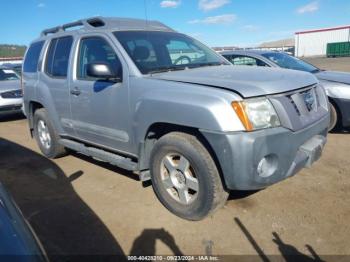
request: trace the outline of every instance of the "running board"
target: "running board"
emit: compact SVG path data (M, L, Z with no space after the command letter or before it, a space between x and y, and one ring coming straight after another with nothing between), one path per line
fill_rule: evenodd
M66 139L60 139L59 142L62 145L77 152L94 158L101 161L107 162L111 164L130 171L136 171L137 169L137 163L133 162L130 158L128 158L115 154L93 147L89 147L81 143Z

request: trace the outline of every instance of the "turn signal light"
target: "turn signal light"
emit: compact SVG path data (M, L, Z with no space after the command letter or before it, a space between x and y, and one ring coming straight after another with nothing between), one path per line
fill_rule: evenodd
M243 125L247 131L251 131L254 129L252 124L249 119L246 113L245 106L243 102L232 102L232 104L231 104L237 115L241 121Z

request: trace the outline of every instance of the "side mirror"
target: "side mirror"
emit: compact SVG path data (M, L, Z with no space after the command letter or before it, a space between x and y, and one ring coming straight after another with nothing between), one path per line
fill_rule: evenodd
M115 73L113 71L108 64L102 63L92 63L87 65L87 74L90 78L91 77L103 80L110 80L118 82L121 82L121 77Z

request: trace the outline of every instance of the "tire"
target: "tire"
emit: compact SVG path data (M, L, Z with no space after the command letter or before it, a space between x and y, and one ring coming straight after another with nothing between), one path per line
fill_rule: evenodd
M328 131L331 132L329 131L334 131L334 130L339 128L338 114L337 110L333 104L331 103L329 103L330 109L330 123Z
M215 163L209 153L199 140L195 136L178 132L172 132L160 138L156 143L152 151L150 160L152 184L154 190L161 203L169 210L176 215L184 219L196 221L204 218L225 204L229 193L225 190Z
M42 153L47 157L53 159L61 157L67 154L66 150L63 146L59 144L59 137L52 124L48 117L46 109L42 108L36 110L34 114L34 137ZM42 134L46 132L46 136ZM41 125L44 124L45 128Z

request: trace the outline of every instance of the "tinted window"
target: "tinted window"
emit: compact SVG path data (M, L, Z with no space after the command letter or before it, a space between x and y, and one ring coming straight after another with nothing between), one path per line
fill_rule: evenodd
M178 70L209 66L223 65L228 63L212 50L194 39L182 34L171 32L161 32L127 31L123 32L121 31L113 33L117 38L140 71L144 74L154 73L172 70Z
M79 51L78 67L77 72L77 78L82 79L89 79L87 72L87 66L92 63L99 63L108 64L115 74L121 77L122 73L122 67L120 61L112 48L104 39L97 37L93 37L89 38L85 38L81 40Z
M61 38L53 39L50 44L47 56L46 65L46 73L49 75L56 77L66 77L67 75L69 61L69 57L72 45L73 39L70 35L69 37L65 37Z
M13 70L9 69L0 69L0 81L18 80L19 80L19 77L18 76Z
M44 41L40 41L40 42L33 43L29 48L26 55L23 67L24 72L36 72L37 70L39 57L44 43Z
M315 73L321 70L318 69L318 68L304 61L284 53L266 53L261 55L265 57L274 63L283 68L296 70L309 72L311 73Z

